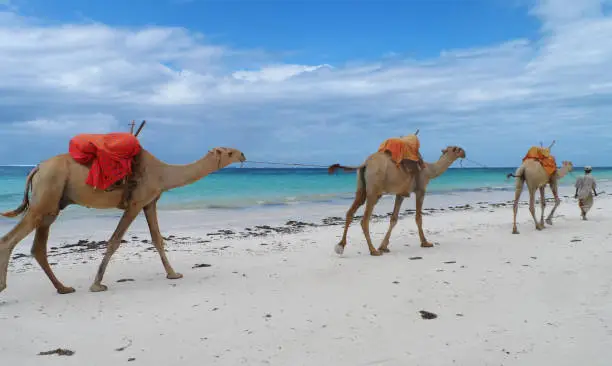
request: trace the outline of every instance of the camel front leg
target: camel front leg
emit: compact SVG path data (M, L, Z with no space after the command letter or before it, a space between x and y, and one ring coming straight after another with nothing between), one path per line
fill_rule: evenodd
M555 212L559 205L560 205L561 201L558 194L558 187L556 183L554 183L550 185L555 201L555 203L553 207L546 220L546 224L552 225L552 218Z
M361 189L356 192L356 196L353 203L347 212L345 222L343 233L341 240L335 247L335 252L340 255L343 254L347 241L347 235L349 227L352 222L354 215L359 208L365 203L366 199L366 194L365 190Z
M0 293L7 287L8 265L10 260L10 257L16 245L34 230L36 226L36 221L32 214L29 211L16 226L8 233L0 239Z
M535 210L535 190L530 188L529 193L530 197L529 202L529 210L531 214L534 221L536 230L542 230L542 229L536 217Z
M369 224L374 207L379 200L380 196L368 196L367 199L366 206L363 217L361 221L361 225L371 256L379 256L380 252L374 248L370 235Z
M422 212L423 204L425 196L425 190L420 190L416 192L416 209L415 220L418 228L419 238L420 236L421 247L433 247L433 244L427 241L424 232L422 225Z
M50 226L46 225L47 226L42 226L36 229L34 241L31 249L31 253L54 286L59 294L67 294L75 292L74 288L65 286L62 282L57 279L48 262L47 253L47 248Z
M156 205L157 199L150 204L144 207L144 211L145 215L149 228L153 244L158 252L163 265L165 270L167 274L167 279L179 279L183 277L183 275L179 273L175 272L168 260L165 252L164 245L164 240L159 228Z
M118 248L125 233L133 221L137 216L141 208L129 207L124 213L121 218L116 229L108 242L106 252L97 272L94 282L90 287L90 291L95 292L106 291L108 286L101 284L106 268L112 256Z
M390 225L388 230L378 250L382 253L386 253L390 252L388 248L389 243L391 235L393 229L397 223L400 209L404 199L404 196L396 195L394 207L393 212L390 219Z
M540 224L541 228L544 228L544 217L546 204L545 197L545 186L543 186L539 188L540 194L541 214L540 220Z

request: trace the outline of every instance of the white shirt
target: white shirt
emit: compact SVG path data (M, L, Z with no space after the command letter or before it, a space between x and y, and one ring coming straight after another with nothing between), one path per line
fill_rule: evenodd
M594 177L590 174L585 174L584 176L580 177L576 180L575 186L577 189L578 198L582 199L588 197L592 192L595 187L596 189L596 183Z

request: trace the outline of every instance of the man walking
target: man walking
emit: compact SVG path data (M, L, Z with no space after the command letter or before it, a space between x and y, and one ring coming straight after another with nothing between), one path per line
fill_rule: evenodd
M592 169L590 166L585 166L584 170L585 174L577 179L575 185L576 190L574 198L578 198L578 204L581 210L581 216L583 220L586 220L586 215L591 208L593 204L593 194L597 197L596 186L595 178L591 175Z

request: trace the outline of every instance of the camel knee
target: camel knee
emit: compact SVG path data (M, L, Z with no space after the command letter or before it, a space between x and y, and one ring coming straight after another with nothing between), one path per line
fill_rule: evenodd
M350 210L346 213L345 217L345 221L348 223L350 223L352 220L354 216L354 212L356 211Z
M52 225L55 221L58 215L58 213L50 213L42 216L40 220L39 226L48 226Z
M58 213L41 213L35 212L32 209L24 218L24 220L28 221L33 228L37 228L43 226L50 226L56 220Z

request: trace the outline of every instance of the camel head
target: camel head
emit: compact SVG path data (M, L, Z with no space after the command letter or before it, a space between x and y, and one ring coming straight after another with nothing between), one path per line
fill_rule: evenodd
M459 158L463 158L462 159L466 157L466 153L464 149L460 147L454 146L449 146L446 148L441 150L443 155L448 155L453 161Z
M233 148L221 147L216 147L211 150L209 154L214 154L218 162L218 166L221 167L227 166L234 163L242 162L246 161L246 157L242 152L238 150Z
M568 161L563 161L562 164L562 168L566 168L567 172L571 172L573 170L573 166L572 162Z

